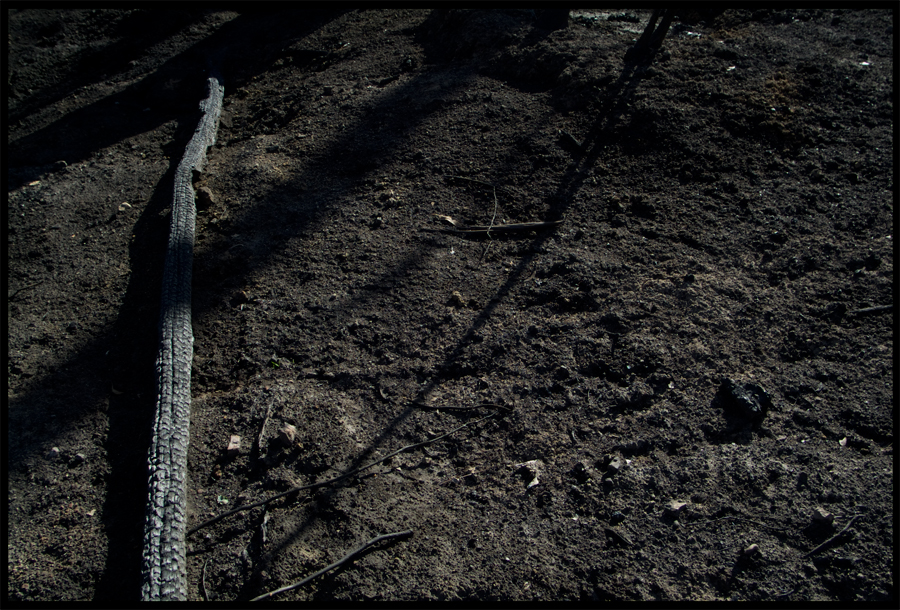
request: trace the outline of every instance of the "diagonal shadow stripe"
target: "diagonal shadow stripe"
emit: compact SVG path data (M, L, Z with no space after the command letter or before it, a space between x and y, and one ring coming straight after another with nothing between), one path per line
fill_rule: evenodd
M411 406L411 402L425 402L445 378L445 373L460 361L473 339L495 314L496 310L509 300L509 296L521 285L527 271L531 268L545 243L554 235L555 231L546 231L531 240L528 254L520 259L501 286L462 335L446 353L428 383L387 424L373 441L351 462L346 471L352 471L371 460L378 449L397 439L397 430L417 409ZM572 211L571 206L588 175L587 170L595 164L603 149L603 133L614 125L627 113L628 103L637 90L644 68L633 64L627 64L618 79L612 84L604 97L610 102L601 108L585 142L586 154L574 162L565 170L555 194L549 199L559 203L552 210L553 217L565 217ZM318 510L313 510L291 533L266 552L267 560L254 568L254 575L247 581L241 593L249 598L258 594L251 583L260 582L260 571L296 542L316 523ZM329 506L341 492L342 487L351 482L352 478L337 485L320 490L312 496L318 509ZM386 281L396 274L396 267L382 275L381 281ZM361 305L362 301L351 300L346 307L351 310Z
M134 229L138 239L132 249L132 277L119 315L110 331L82 348L49 378L35 380L31 389L14 398L10 406L10 439L15 435L17 419L26 409L33 418L35 409L58 413L58 424L68 425L81 419L108 400L110 430L106 447L112 457L104 519L110 539L108 569L97 589L98 598L121 596L123 583L137 582L136 566L128 566L129 558L139 556L140 519L135 519L135 526L124 523L129 516L141 515L145 481L132 482L144 459L152 410L152 364L155 351L156 308L146 303L158 303L158 271L153 271L161 257L161 246L166 224L151 217L167 204L174 164L158 185L149 205ZM496 306L509 294L533 259L534 255L524 257L490 303L444 359L444 368L456 361L475 332L492 316ZM105 100L69 122L65 119L16 144L26 151L36 148L76 124L89 123L91 118L104 111L111 100ZM242 23L231 22L227 33L216 32L210 40L179 57L171 69L198 72L187 68L196 58L217 52L241 32ZM125 397L107 396L108 383L98 383L96 372L112 369L111 362L135 364L126 381L131 390ZM340 158L343 152L376 129L374 118L351 127L322 154L321 159ZM101 137L98 144L73 148L74 158L86 158L91 152L161 123L152 121ZM382 99L372 108L373 117L404 102L418 86L415 77ZM555 200L562 202L556 212L563 217L580 181L576 167L568 171ZM385 149L394 146L428 116L428 110L417 115L404 115L395 136L382 141ZM340 203L339 195L323 201L305 219L309 231L315 231L327 213ZM10 468L16 468L37 450L38 443L9 444ZM406 409L384 431L360 460L391 436L397 425L410 414ZM265 200L247 214L273 213L278 200L277 193L268 193ZM461 69L449 83L448 91L461 90L474 74ZM421 253L412 251L407 258L382 275L387 278L418 261ZM582 169L600 154L597 147L578 167ZM264 260L243 271L244 278L261 268ZM23 182L38 175L27 169L18 178ZM434 389L434 382L421 392L419 398L426 396ZM49 428L41 440L52 442L53 434ZM207 308L194 312L200 324ZM248 69L238 61L233 61L235 70ZM196 122L185 118L185 131ZM265 62L257 63L257 72L265 69ZM544 235L533 242L538 245L548 238ZM347 187L338 181L337 194ZM249 27L259 28L259 22L253 21ZM369 174L380 166L376 161ZM229 48L226 60L235 52ZM67 388L63 394L56 388Z

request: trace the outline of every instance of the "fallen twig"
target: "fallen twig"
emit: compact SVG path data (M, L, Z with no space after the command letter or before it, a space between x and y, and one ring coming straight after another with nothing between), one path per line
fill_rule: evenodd
M496 217L498 205L498 201L496 193L496 187L493 187L494 205L495 203L492 218L488 227L485 233L489 240L481 256L480 261L483 261L492 243L491 234L491 230L494 226L494 224Z
M779 594L775 595L775 598L778 599L786 597L788 597L793 594L797 591L799 587L795 587L791 589Z
M884 305L882 306L876 306L854 310L848 311L847 314L852 314L861 315L879 313L888 312L893 310L893 305Z
M743 521L751 523L761 527L780 532L789 531L789 529L772 526L750 518L739 515L730 515L722 517L693 522L681 523L685 528L709 524L710 523L727 520Z
M258 601L272 597L277 594L297 588L326 573L348 562L354 557L374 545L385 540L396 538L411 536L412 530L382 535L370 540L352 551L339 560L322 569L308 577L296 583L294 583L251 599L251 601Z
M488 415L462 425L438 437L403 447L381 458L366 465L328 480L307 485L294 487L264 500L241 506L213 517L188 530L187 535L191 535L197 531L233 514L262 506L280 498L301 491L326 486L340 481L388 460L401 453L436 442L466 427L480 422L495 416L500 411L496 411Z
M8 300L10 300L17 296L20 293L31 288L33 288L43 283L45 281L43 280L27 285L18 289L8 296Z
M266 414L263 422L261 428L257 443L257 455L262 455L262 445L266 427L270 417L272 409L273 401L271 401L267 407Z
M430 405L420 402L412 402L412 406L433 410L446 411L466 411L485 408L489 408L503 410L509 412L513 410L511 407L509 407L492 403L482 403L470 406L446 406Z
M496 189L495 185L487 182L475 179L465 177L461 176L449 175L444 175L445 178L452 179L461 180L470 182L494 189Z
M261 543L264 544L267 542L267 525L269 518L269 514L267 510L264 513L263 519L260 527L261 537Z
M204 599L204 601L208 602L209 598L206 586L206 572L207 566L209 562L209 558L205 561L202 572L202 576L201 581Z
M555 227L561 224L562 220L557 221L517 223L488 226L472 226L456 228L444 228L438 229L424 228L420 230L427 232L456 234L463 235L486 235L500 233L506 233L522 231L527 231Z
M488 227L487 232L488 236L490 236L490 230L494 225L496 217L498 206L498 201L496 191L496 187L493 187L494 207L492 218Z
M808 557L828 547L829 546L846 533L856 520L862 516L858 514L853 516L847 524L842 530L807 553L803 556Z

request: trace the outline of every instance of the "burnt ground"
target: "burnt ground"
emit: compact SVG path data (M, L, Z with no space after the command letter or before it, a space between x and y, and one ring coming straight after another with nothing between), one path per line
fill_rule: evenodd
M760 9L681 15L650 66L623 59L650 11L575 12L564 30L539 28L530 10L269 12L9 10L7 51L8 601L138 599L161 275L174 170L196 125L208 60L223 65L227 98L217 141L201 177L193 295L195 345L189 491L191 524L297 486L327 479L468 423L468 427L332 485L232 515L189 536L191 599L245 600L299 580L375 536L410 529L414 535L372 547L353 562L277 600L617 600L896 601L893 243L894 12ZM556 228L488 238L421 231L442 226L436 214L474 225L563 220ZM285 423L298 429L289 447L277 437ZM242 438L238 455L225 453L232 434Z

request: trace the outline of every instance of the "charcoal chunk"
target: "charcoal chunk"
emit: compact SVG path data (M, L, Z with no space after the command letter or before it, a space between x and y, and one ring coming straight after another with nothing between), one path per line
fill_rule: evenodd
M720 387L720 395L723 399L724 406L733 411L739 416L759 422L764 418L772 403L770 395L761 386L752 383L740 382L725 378Z

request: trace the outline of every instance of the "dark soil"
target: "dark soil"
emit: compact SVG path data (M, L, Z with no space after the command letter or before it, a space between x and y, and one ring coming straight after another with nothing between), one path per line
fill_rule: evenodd
M8 601L138 599L162 265L174 171L198 120L208 61L223 65L227 98L217 141L201 178L193 294L195 344L189 494L192 526L226 510L332 477L470 422L467 428L330 486L232 515L189 536L191 599L245 600L302 579L378 535L412 529L412 536L377 545L342 567L276 600L798 600L896 602L894 399L894 11L806 9L679 14L661 51L647 64L624 60L650 11L573 13L565 29L542 29L531 10L283 12L8 10L7 76L8 400ZM563 219L558 227L489 238L422 231L442 227L438 214L473 226ZM287 448L277 438L286 423L299 431ZM231 435L242 437L239 455L225 454Z

